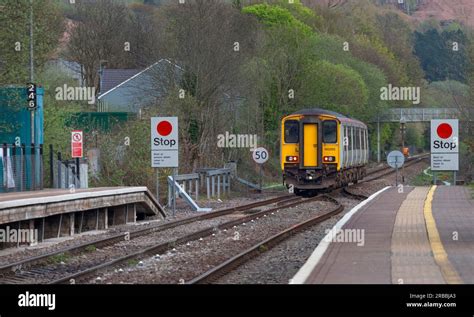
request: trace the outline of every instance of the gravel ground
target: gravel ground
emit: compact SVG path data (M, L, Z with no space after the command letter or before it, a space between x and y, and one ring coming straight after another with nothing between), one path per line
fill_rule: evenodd
M57 279L67 274L83 270L105 262L137 251L160 243L164 243L203 229L215 227L223 223L237 219L247 215L249 211L230 214L215 218L203 220L172 228L144 235L128 241L124 241L108 246L101 248L97 248L88 252L86 251L79 254L60 256L50 261L49 265L41 265L41 268L50 271L30 281L33 283L43 283L53 279ZM252 209L252 211L260 211L273 207L271 206L264 206L257 209Z
M162 255L146 259L137 264L130 266L124 266L120 269L100 274L100 282L112 284L121 283L170 283L175 284L190 280L221 262L263 240L291 226L334 208L335 204L324 201L316 201L281 210L252 222L240 225L231 230L221 231L212 236L188 243L184 246L178 246L175 250ZM93 279L89 283L95 283L99 280Z

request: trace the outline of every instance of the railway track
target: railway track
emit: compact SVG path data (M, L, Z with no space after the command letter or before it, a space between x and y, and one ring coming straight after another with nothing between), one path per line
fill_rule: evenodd
M163 231L192 223L216 218L240 212L244 213L258 207L274 204L277 206L287 203L295 202L302 199L291 195L285 195L251 203L234 207L218 210L208 213L174 221L132 231L116 234L109 237L97 239L76 245L63 248L40 255L23 259L15 262L0 266L0 283L20 283L25 282L31 278L36 278L51 271L41 268L34 268L30 270L24 270L30 267L46 262L53 257L65 254L77 254L86 250L91 247L100 248L116 244L125 240L130 240L150 234ZM22 273L19 277L17 273Z
M137 249L125 255L116 257L111 260L87 267L71 274L67 272L62 274L46 266L36 265L32 265L31 261L38 262L38 260L33 258L24 260L16 263L17 267L12 270L14 264L3 267L3 274L0 279L0 283L23 283L21 284L33 283L38 280L42 281L53 279L49 283L55 284L64 283L74 283L86 279L99 271L130 260L139 259L152 255L160 254L173 249L177 246L212 235L217 231L229 229L238 225L257 220L261 217L265 217L269 214L287 208L312 201L328 199L323 197L316 197L305 199L300 197L288 196L282 196L276 198L236 207L230 210L226 210L227 214L231 214L237 210L242 212L242 216L238 218L217 225L213 225L189 234L182 235L174 239L148 246L133 246ZM276 206L262 211L255 211L254 208L258 206L264 206L270 204L274 204ZM183 219L183 221L172 222L174 226L185 223L190 223L190 219ZM208 219L209 215L201 215L193 218L203 219ZM46 256L42 256L41 263L46 260ZM120 242L124 242L124 237L122 234ZM87 245L94 245L93 242L88 242ZM34 267L26 269L27 266ZM61 251L56 251L55 255ZM83 244L80 248L84 248ZM65 250L61 250L63 254Z
M336 207L322 214L312 217L309 219L292 226L254 245L235 256L215 266L211 269L193 279L186 282L186 284L203 284L210 283L224 276L249 260L256 257L272 248L293 235L321 223L330 218L338 214L344 210L344 206L335 199L326 195L322 196L336 204Z
M387 166L380 168L370 171L365 175L367 176L372 175L378 175L373 178L364 179L358 182L359 183L369 182L374 180L379 179L385 176L395 173L394 169L388 166ZM430 154L424 154L417 156L409 158L408 158L404 166L405 168L411 166L420 162L428 158ZM383 173L379 175L378 176L379 173Z
M125 256L119 257L115 259L76 273L68 275L52 281L48 284L55 284L74 283L92 278L96 274L102 270L108 269L125 262L133 259L138 260L152 255L158 253L158 254L163 253L177 246L209 236L218 231L230 229L242 224L257 220L261 217L265 217L270 214L273 214L283 209L314 201L332 199L325 196L318 196L316 197L299 199L293 198L292 201L269 209L252 213L246 216L195 232L164 243L159 243L131 254Z

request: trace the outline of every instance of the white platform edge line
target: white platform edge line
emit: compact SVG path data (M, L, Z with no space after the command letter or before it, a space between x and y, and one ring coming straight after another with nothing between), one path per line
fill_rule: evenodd
M340 219L320 242L316 248L308 259L291 280L289 284L304 284L309 276L320 260L328 248L331 242L331 237L335 235L347 222L352 216L368 203L374 199L380 194L392 186L388 186L384 188L373 194L367 199L363 201L357 205L353 208Z
M78 193L62 195L57 195L34 198L21 199L5 202L0 202L0 213L3 209L12 208L26 206L37 204L45 204L78 199L87 198L93 198L97 197L140 192L145 192L148 190L147 187L134 187L132 188L110 189L101 191L87 192Z

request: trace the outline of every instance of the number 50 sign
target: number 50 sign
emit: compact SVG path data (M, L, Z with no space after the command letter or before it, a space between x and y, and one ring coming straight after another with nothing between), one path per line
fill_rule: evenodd
M254 149L252 156L253 156L253 159L256 163L261 164L265 163L269 158L269 154L267 150L265 148L261 147Z

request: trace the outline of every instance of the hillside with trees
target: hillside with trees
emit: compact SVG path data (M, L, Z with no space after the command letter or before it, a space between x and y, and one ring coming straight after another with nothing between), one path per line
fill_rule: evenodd
M473 46L471 29L461 23L414 18L432 1L406 1L412 8L410 12L390 1L376 0L346 1L342 0L304 1L295 0L292 4L284 0L265 1L249 0L187 0L185 4L166 1L78 1L73 5L66 1L45 0L37 7L35 61L44 87L55 87L65 75L47 65L48 57L55 56L81 65L81 77L86 86L99 88L99 68L146 68L161 59L167 59L180 67L183 72L179 83L168 87L166 95L156 94L138 119L132 120L113 133L98 133L86 145L103 147L103 179L113 180L114 185L153 184L153 173L149 165L149 116L176 115L180 118L182 154L188 160L180 172L188 172L197 167L220 166L230 160L255 169L246 149L218 148L217 135L227 132L259 135L260 145L268 147L274 158L267 172L269 177L278 175L278 161L279 123L282 116L302 108L319 107L349 115L368 123L370 131L371 149L375 149L375 117L387 108L415 106L409 101L390 102L380 98L380 89L389 84L400 87L420 87L422 91L421 107L444 106L466 108L473 104ZM26 42L25 15L13 16L30 2L26 0L1 0L0 40L11 45L0 48L0 81L2 85L26 83L28 70L27 49L15 54L12 49L15 41ZM46 99L47 121L56 123L46 125L46 142L66 151L68 143L55 136L65 131L58 131L71 107L54 99L54 90L48 90ZM384 124L381 138L384 151L400 147L399 124ZM467 129L463 134L466 159L472 173L474 145L472 134ZM423 131L423 125L412 125L408 133L420 150L426 146L426 139L412 132ZM124 148L124 160L116 160L116 147L122 144L125 137L131 138L131 146ZM74 104L75 109L95 111L89 104Z

